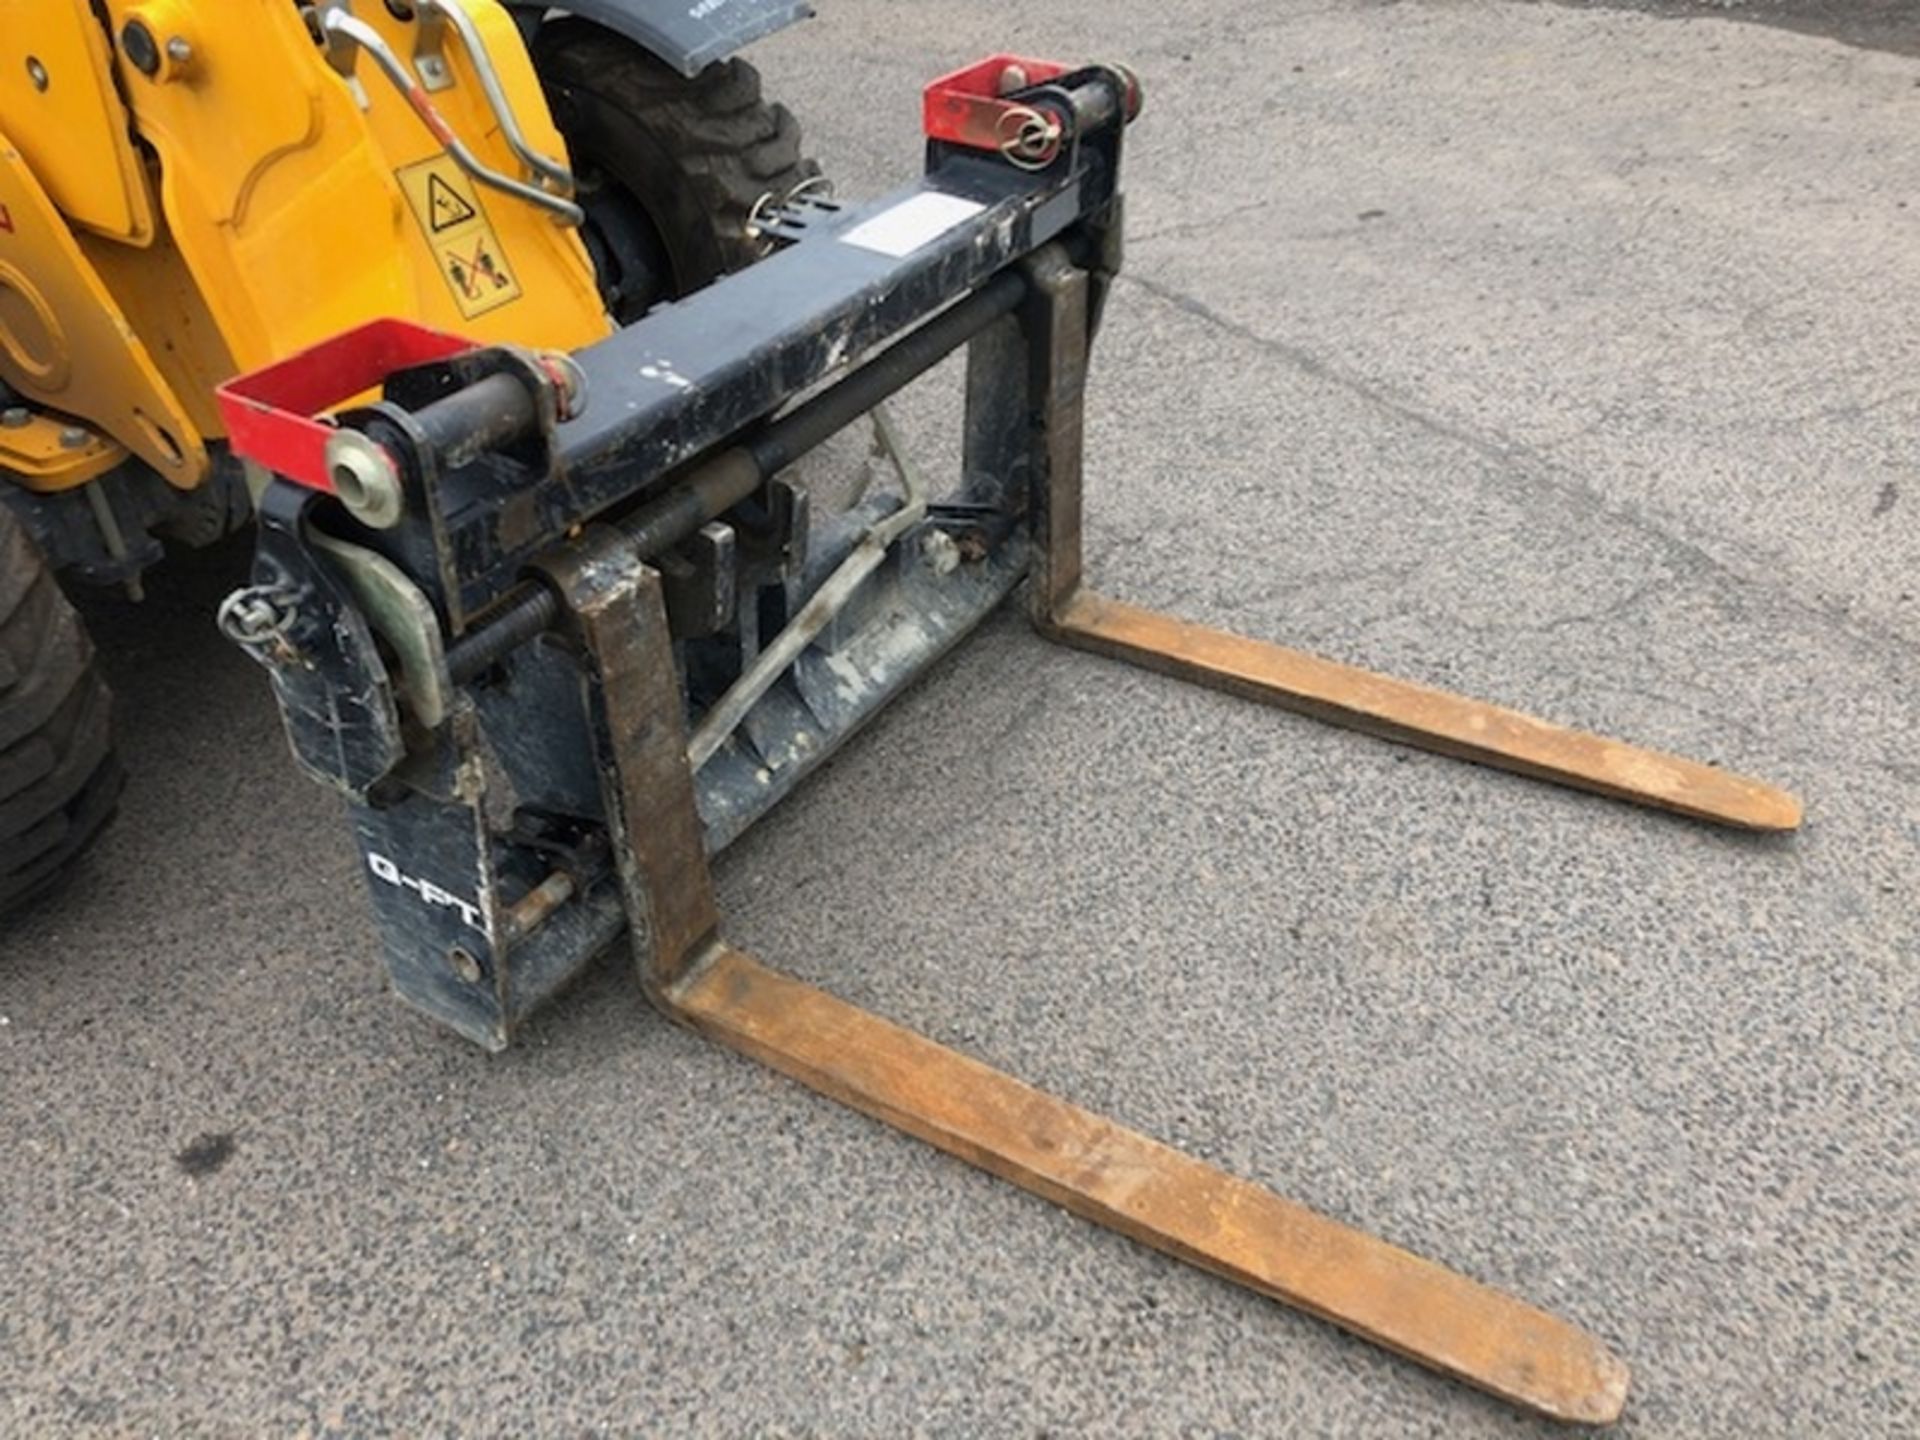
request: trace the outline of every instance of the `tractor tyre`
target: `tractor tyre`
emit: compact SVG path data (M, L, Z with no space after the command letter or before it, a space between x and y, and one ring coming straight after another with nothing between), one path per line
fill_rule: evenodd
M111 746L110 697L83 625L17 516L0 502L0 911L10 910L57 884L114 813L124 775Z
M542 25L532 45L533 60L551 111L566 141L587 219L582 232L611 316L628 325L661 301L680 297L762 257L768 248L750 229L755 207L768 199L778 201L820 171L802 155L799 123L785 107L764 102L758 72L738 58L715 63L689 79L633 43L591 22L565 17Z

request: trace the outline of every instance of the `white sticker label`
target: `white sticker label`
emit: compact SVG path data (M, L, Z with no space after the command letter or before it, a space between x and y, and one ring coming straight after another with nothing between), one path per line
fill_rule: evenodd
M902 258L987 208L981 203L935 191L924 191L864 221L840 237L845 243L896 258Z

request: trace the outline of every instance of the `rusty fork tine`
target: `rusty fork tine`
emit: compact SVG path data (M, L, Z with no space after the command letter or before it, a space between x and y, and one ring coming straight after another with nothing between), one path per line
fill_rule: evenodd
M1337 1325L1416 1361L1550 1418L1604 1425L1620 1415L1628 1385L1628 1367L1593 1336L1564 1320L1285 1199L782 974L722 942L654 1000L677 1019L821 1092L1123 1235Z
M1279 1197L771 969L724 941L703 840L660 575L604 538L583 537L575 553L547 568L596 674L593 734L636 962L648 998L667 1015L840 1101L1098 1223L1543 1415L1586 1423L1607 1423L1624 1405L1628 1369L1597 1340L1568 1322Z
M1042 628L1062 643L1409 745L1582 790L1736 828L1766 832L1793 831L1801 821L1801 805L1792 795L1759 781L1687 759L1560 726L1517 711L1198 625L1082 590L1065 601Z
M981 468L1033 463L1035 544L1029 605L1037 629L1051 639L1180 678L1443 754L1707 821L1753 831L1787 831L1798 827L1802 810L1796 798L1764 783L1685 759L1570 729L1494 705L1194 624L1093 593L1083 585L1083 413L1089 333L1088 281L1058 257L1044 254L1028 264L1036 298L1030 309L1031 351L1015 351L1007 341L976 343L969 383L984 393L998 369L1025 363L1030 414L1044 421L1007 439L983 425L977 442Z
M636 958L647 996L670 1017L831 1097L1098 1223L1546 1417L1602 1425L1622 1412L1628 1367L1582 1328L1170 1148L769 968L722 940L685 734L685 714L660 576L634 554L583 536L577 556L547 568L594 670L594 743ZM1024 307L975 336L969 360L968 472L1027 477L1032 486L1029 606L1049 637L1188 679L1492 765L1749 829L1792 829L1799 805L1772 788L1693 763L1576 732L1496 707L1174 619L1086 592L1081 585L1081 440L1090 279L1056 247L1027 262Z

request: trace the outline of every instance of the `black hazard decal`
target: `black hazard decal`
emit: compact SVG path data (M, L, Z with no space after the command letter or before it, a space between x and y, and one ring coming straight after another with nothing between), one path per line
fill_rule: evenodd
M429 171L427 177L427 193L430 231L436 233L454 228L477 217L476 207L465 199L442 176Z
M443 154L409 165L395 172L443 279L462 317L470 319L518 299L522 292L514 269L471 182L450 157Z
M490 234L482 233L457 244L448 246L441 254L442 265L459 298L478 304L494 293L516 286L495 251L494 243Z

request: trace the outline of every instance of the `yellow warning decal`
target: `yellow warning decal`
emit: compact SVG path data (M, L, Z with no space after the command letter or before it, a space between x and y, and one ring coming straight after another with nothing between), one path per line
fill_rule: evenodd
M450 157L442 154L401 168L395 172L429 247L463 317L472 318L519 298L522 289L470 180Z

